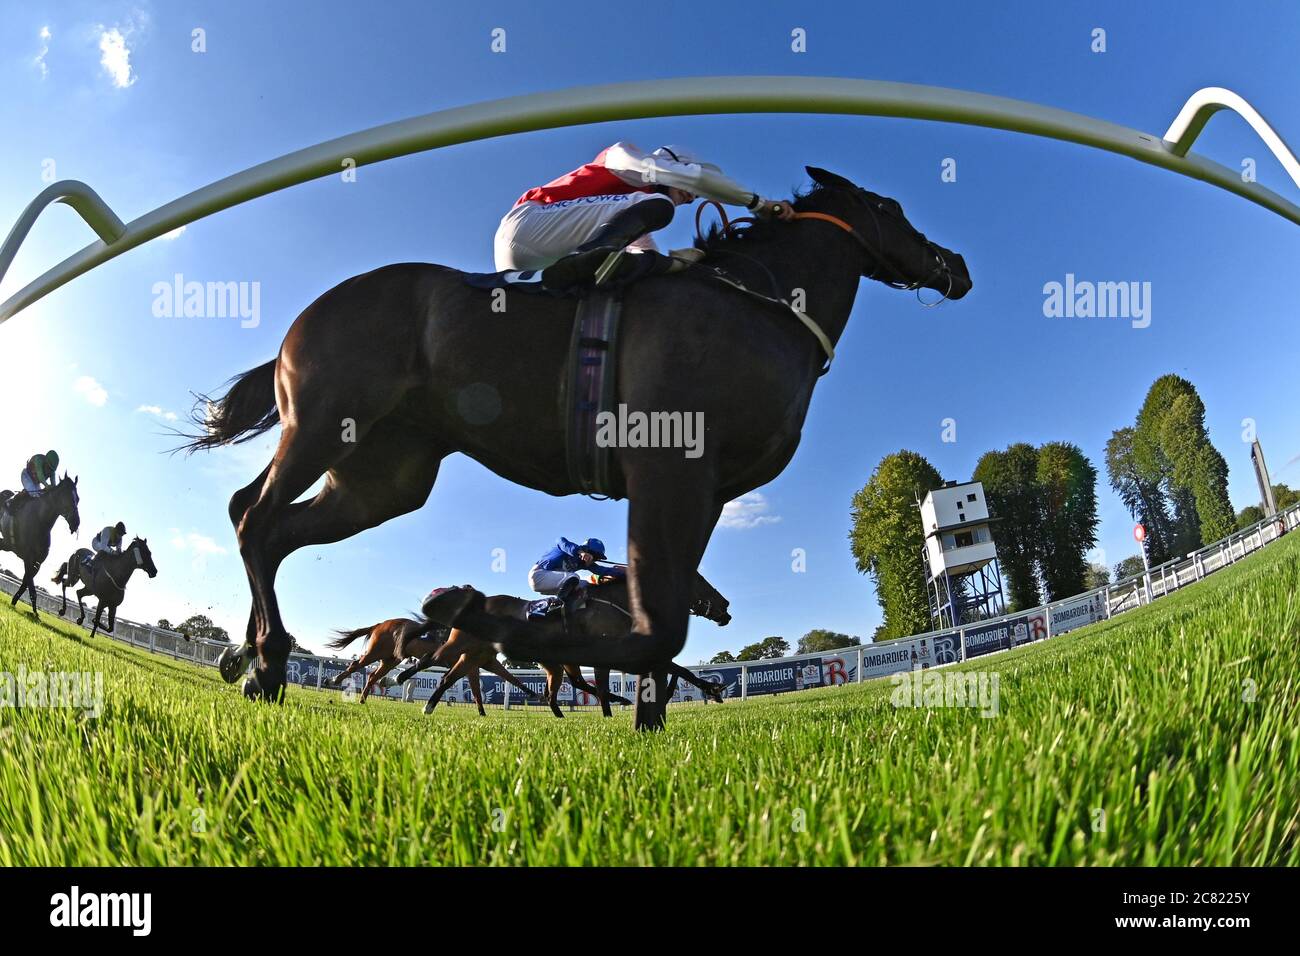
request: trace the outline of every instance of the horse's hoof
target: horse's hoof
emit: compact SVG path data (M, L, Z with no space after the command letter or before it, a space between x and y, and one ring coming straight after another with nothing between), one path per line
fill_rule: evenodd
M245 679L242 687L242 691L245 698L251 700L274 702L282 702L284 697L285 685L283 678L276 678L266 671L256 670Z
M230 684L235 683L246 670L250 659L247 650L247 644L238 648L228 648L222 651L218 660L219 671L224 681Z
M432 714L434 707L432 700L426 702L423 708L423 713L427 715Z

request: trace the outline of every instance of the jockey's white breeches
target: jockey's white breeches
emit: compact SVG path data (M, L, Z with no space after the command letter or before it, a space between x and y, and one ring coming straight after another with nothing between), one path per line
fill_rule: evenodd
M495 266L498 271L543 269L571 252L589 239L616 214L636 203L648 201L672 202L669 198L657 193L633 192L560 201L547 204L529 202L516 205L502 219L495 236L494 245ZM652 238L647 234L629 245L628 250L658 251Z
M535 564L529 572L529 586L535 591L542 594L555 594L560 588L564 581L571 577L577 577L576 572L569 572L543 569Z

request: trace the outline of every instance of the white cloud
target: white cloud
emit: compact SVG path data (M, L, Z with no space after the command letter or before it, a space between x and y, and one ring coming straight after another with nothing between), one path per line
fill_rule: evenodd
M195 531L182 532L174 527L171 531L173 535L171 543L177 549L191 552L200 557L213 556L221 556L227 554L227 550L221 546L212 538Z
M100 63L116 88L125 89L134 83L136 78L130 63L130 50L127 39L135 30L129 25L124 33L120 27L105 28L100 26L99 48L101 53Z
M103 407L108 399L108 392L91 376L80 376L74 383L74 390L84 398L88 403L97 407Z
M46 57L49 51L50 47L51 32L48 26L43 26L38 35L41 41L41 46L39 54L33 59L40 71L42 79L47 78L49 70L46 61Z
M179 421L178 415L173 412L165 410L161 407L156 405L142 405L136 408L136 413L145 413L165 420L171 422Z
M770 506L764 495L758 492L751 492L725 504L718 526L725 529L744 530L778 522L782 519L779 515L769 514Z
M170 231L159 237L161 239L165 241L172 241L180 237L186 230L187 226L183 225L175 229Z

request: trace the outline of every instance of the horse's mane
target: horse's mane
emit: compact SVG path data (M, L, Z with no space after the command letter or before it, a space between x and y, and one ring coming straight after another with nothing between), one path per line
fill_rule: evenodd
M764 241L778 234L787 224L778 220L759 220L746 224L742 229L726 232L720 223L716 222L711 225L705 235L695 238L694 247L708 252L731 245ZM794 191L792 203L796 210L806 209L809 200L826 190L821 184L814 183L811 187Z

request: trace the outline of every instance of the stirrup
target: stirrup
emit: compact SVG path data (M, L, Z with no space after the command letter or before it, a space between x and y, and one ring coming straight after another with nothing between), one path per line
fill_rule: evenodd
M618 249L608 255L604 262L599 266L594 274L594 287L601 287L614 276L623 257L626 253L624 249Z

